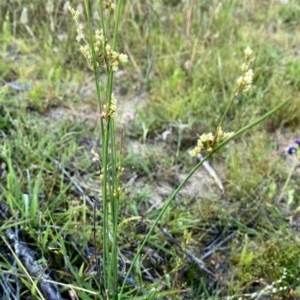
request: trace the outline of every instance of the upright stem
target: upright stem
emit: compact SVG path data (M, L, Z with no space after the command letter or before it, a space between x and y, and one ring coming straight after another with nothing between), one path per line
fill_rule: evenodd
M103 264L105 269L104 272L104 285L108 295L114 299L117 299L118 281L118 238L117 227L118 223L119 207L118 203L119 199L118 192L118 183L117 174L118 170L117 166L116 139L114 120L112 116L108 114L105 128L103 150L102 156L103 160L103 179L102 186L103 208ZM113 71L111 66L107 66L106 100L106 108L108 113L110 109L112 100L113 80ZM121 7L122 1L118 1L116 11L114 23L114 30L112 47L114 51L116 48L117 37L121 12ZM107 25L104 21L103 5L103 1L100 1L103 31L106 40Z

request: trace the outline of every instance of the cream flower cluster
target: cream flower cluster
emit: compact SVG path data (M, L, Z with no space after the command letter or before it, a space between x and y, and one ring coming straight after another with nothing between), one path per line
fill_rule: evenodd
M244 62L241 66L242 74L237 80L238 89L236 93L237 94L241 92L245 92L249 91L252 85L253 77L253 71L250 67L250 63L252 62L253 58L252 54L253 54L252 48L248 47L244 50L244 55L245 57Z
M98 67L99 66L110 67L113 71L117 71L120 63L125 63L129 60L126 54L116 52L112 48L107 42L104 37L102 30L97 29L94 34L93 43L93 49L88 41L84 32L84 25L79 22L80 16L80 12L76 10L69 6L68 10L69 10L76 25L77 32L76 41L79 43L81 52L86 59L89 67L92 68L93 64L93 57ZM105 9L114 9L115 5L110 1L105 1ZM95 55L92 54L94 49Z
M108 14L110 10L115 10L116 6L113 2L112 0L106 0L108 1L104 1L104 8L106 12L106 14Z
M202 152L204 150L208 151L206 152L211 152L217 144L233 136L235 132L224 132L221 127L218 127L217 131L215 135L212 133L205 133L200 136L197 142L197 145L192 149L190 153L192 156L196 156L197 154Z
M103 110L100 116L102 117L100 118L107 120L109 116L110 117L115 118L116 114L117 106L117 100L114 96L113 93L111 97L111 102L108 110L106 104L103 106Z

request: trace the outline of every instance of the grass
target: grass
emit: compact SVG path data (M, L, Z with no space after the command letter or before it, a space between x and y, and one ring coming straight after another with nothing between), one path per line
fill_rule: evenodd
M288 98L290 102L263 123L237 138L209 159L225 187L223 193L203 168L197 174L196 183L190 193L183 191L171 204L151 236L126 282L123 299L230 299L246 298L265 290L273 299L299 299L299 241L296 218L299 204L299 172L295 165L300 159L295 156L281 156L286 147L299 137L300 98L299 93L299 49L300 37L297 31L300 9L296 0L283 5L278 1L245 2L231 1L167 1L144 1L126 2L123 9L118 40L120 51L128 54L130 62L116 74L114 89L120 103L120 112L116 120L118 132L124 124L123 174L122 183L124 190L120 200L119 229L119 279L121 285L136 252L170 193L197 162L187 153L196 143L198 136L204 132L214 131L235 88L245 46L251 46L255 54L253 90L236 100L224 123L226 130L237 131ZM1 211L7 212L0 217L0 259L2 296L8 299L42 299L41 286L35 286L36 278L28 273L24 260L16 264L15 240L7 238L7 229L13 230L20 240L25 242L47 274L57 283L63 299L105 299L99 292L102 288L95 265L95 253L101 259L103 246L101 242L103 210L101 205L98 165L92 162L91 149L99 147L96 91L89 71L74 39L76 33L70 17L61 3L48 0L48 10L40 4L33 7L25 0L12 6L12 19L5 18L0 39L0 157ZM19 21L23 8L28 7L29 19L24 25ZM273 293L265 288L273 283L278 289ZM205 269L200 265L199 260L205 262ZM95 212L92 206L94 202L98 204Z

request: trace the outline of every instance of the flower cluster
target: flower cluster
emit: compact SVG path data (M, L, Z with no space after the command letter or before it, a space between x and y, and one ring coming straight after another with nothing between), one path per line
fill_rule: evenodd
M93 57L97 66L110 67L113 71L117 71L120 63L124 63L128 61L128 58L126 54L116 52L112 48L107 42L105 38L102 30L97 29L94 34L93 43L93 48L88 41L84 32L84 25L79 22L80 16L80 11L76 10L69 6L68 9L72 15L73 21L75 22L77 31L76 41L80 44L80 50L86 59L89 67L92 69L93 63ZM112 3L112 1L105 1L105 10L114 9L116 5ZM92 54L94 50L95 55Z
M249 91L252 85L253 77L253 71L250 67L250 63L251 63L253 59L252 55L253 51L252 52L251 48L247 47L244 51L244 57L245 55L244 62L241 66L242 74L237 80L238 89L236 93L237 94L241 92L245 92Z
M119 70L118 69L118 67L120 63L126 63L128 60L128 58L126 54L119 53L115 51L112 50L110 45L108 44L106 44L106 47L105 47L108 60L110 62L110 66L111 66L113 71Z
M202 152L204 150L208 151L206 152L211 152L217 144L233 136L235 132L223 132L222 128L219 126L215 135L214 136L211 132L209 133L205 133L200 136L197 142L197 145L192 149L190 153L192 156L196 156L197 154Z
M110 13L108 12L115 9L116 7L116 6L113 2L112 0L108 0L104 1L104 8L106 12L106 14Z
M117 100L114 96L113 93L111 97L111 102L109 110L109 114L111 117L115 117L116 115L117 104Z
M73 21L75 22L77 31L76 41L79 42L82 40L86 41L85 40L85 35L83 29L84 31L84 25L81 23L79 21L80 14L81 14L79 10L75 10L70 6L69 5L68 9L72 15Z
M108 110L106 105L105 104L103 108L104 108L100 116L102 117L100 118L107 120L109 116L110 117L114 118L116 116L117 104L117 100L114 96L113 93L111 97L111 102Z

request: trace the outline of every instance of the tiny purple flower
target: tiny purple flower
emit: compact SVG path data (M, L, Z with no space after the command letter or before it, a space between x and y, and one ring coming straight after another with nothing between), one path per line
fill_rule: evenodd
M295 142L300 148L300 138L299 138L295 140Z
M293 146L289 146L287 149L288 154L292 155L293 154L297 151L296 147L292 145Z

